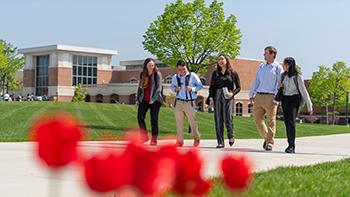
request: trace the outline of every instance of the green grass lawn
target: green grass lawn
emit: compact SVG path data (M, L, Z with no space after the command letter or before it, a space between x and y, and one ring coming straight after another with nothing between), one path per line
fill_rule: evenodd
M214 179L214 187L209 196L217 197L230 196L255 196L259 197L264 196L277 196L275 197L284 196L349 196L350 192L350 158L336 162L330 162L312 166L302 167L283 167L273 170L256 174L250 189L246 192L240 195L232 195L232 193L227 193L219 179Z
M85 122L85 126L89 129L92 140L96 140L100 139L104 136L112 136L116 137L120 136L126 128L137 127L137 106L113 104L89 103L65 103L43 102L0 102L0 141L27 141L27 129L34 117L43 112L54 110L65 110L79 117ZM298 124L297 129L297 136L310 136L343 133L350 133L350 128L345 126L332 126L305 124ZM252 118L246 117L234 117L236 138L240 139L255 138L260 138ZM160 125L160 136L175 135L176 131L176 127L173 110L162 106L159 119ZM204 113L198 112L197 117L199 128L203 139L215 139L215 133L213 115L212 113ZM277 121L277 138L285 138L285 128L283 122ZM147 115L147 122L148 128L150 128L149 113Z

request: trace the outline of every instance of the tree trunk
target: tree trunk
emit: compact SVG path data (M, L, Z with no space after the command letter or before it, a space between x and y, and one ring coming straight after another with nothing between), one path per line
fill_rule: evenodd
M328 126L329 124L329 116L328 103L326 103L326 122Z
M334 93L333 98L333 125L335 125L335 113L336 107L335 109L336 105L336 97L334 96L336 96Z

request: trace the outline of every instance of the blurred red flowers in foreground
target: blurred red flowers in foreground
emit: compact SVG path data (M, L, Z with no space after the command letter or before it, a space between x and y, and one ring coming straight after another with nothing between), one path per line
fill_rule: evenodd
M37 141L37 146L38 154L39 158L45 162L49 167L56 168L64 166L73 161L77 159L77 144L79 140L81 140L83 133L83 129L79 121L71 115L67 113L61 112L57 112L44 115L39 117L32 126L30 132L34 140Z
M210 180L206 180L202 175L203 160L198 149L190 149L179 152L174 145L159 146L158 149L150 149L145 147L141 142L144 137L138 132L127 133L126 138L128 142L124 148L118 150L105 149L87 156L86 153L84 156L77 151L77 142L82 139L83 133L82 124L72 116L66 113L59 112L39 117L31 128L32 137L37 143L39 158L44 161L50 167L54 169L65 165L77 159L78 155L81 158L78 163L82 166L82 171L88 187L93 191L101 193L111 192L122 193L129 190L137 196L158 196L166 194L168 192L172 192L180 196L203 196L209 193L212 183ZM247 159L243 156L226 156L221 163L221 167L224 181L230 190L235 191L242 191L248 187L251 180L251 166Z
M251 173L251 169L252 167L250 162L245 156L241 155L237 156L227 156L222 160L221 165L221 169L223 174L223 178L225 183L227 187L233 191L241 191L247 189L252 178Z

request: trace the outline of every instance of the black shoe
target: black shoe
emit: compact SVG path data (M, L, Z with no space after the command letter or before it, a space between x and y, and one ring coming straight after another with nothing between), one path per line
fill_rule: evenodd
M266 149L266 141L264 141L263 145L263 149Z
M295 147L287 147L285 150L286 153L295 153Z
M232 146L233 146L234 142L235 144L235 139L234 138L230 138L229 141L229 145Z
M222 144L220 144L215 147L217 148L224 148L224 145Z
M265 149L267 151L272 151L272 144L266 144Z

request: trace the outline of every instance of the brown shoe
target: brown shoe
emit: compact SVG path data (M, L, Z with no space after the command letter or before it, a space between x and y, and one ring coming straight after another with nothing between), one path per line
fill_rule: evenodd
M194 139L193 147L194 145L194 147L198 147L200 143L200 139L199 138L195 138L197 139Z
M185 143L177 141L175 145L175 147L183 147L183 144Z
M156 146L157 144L157 136L152 136L150 143L151 146Z

